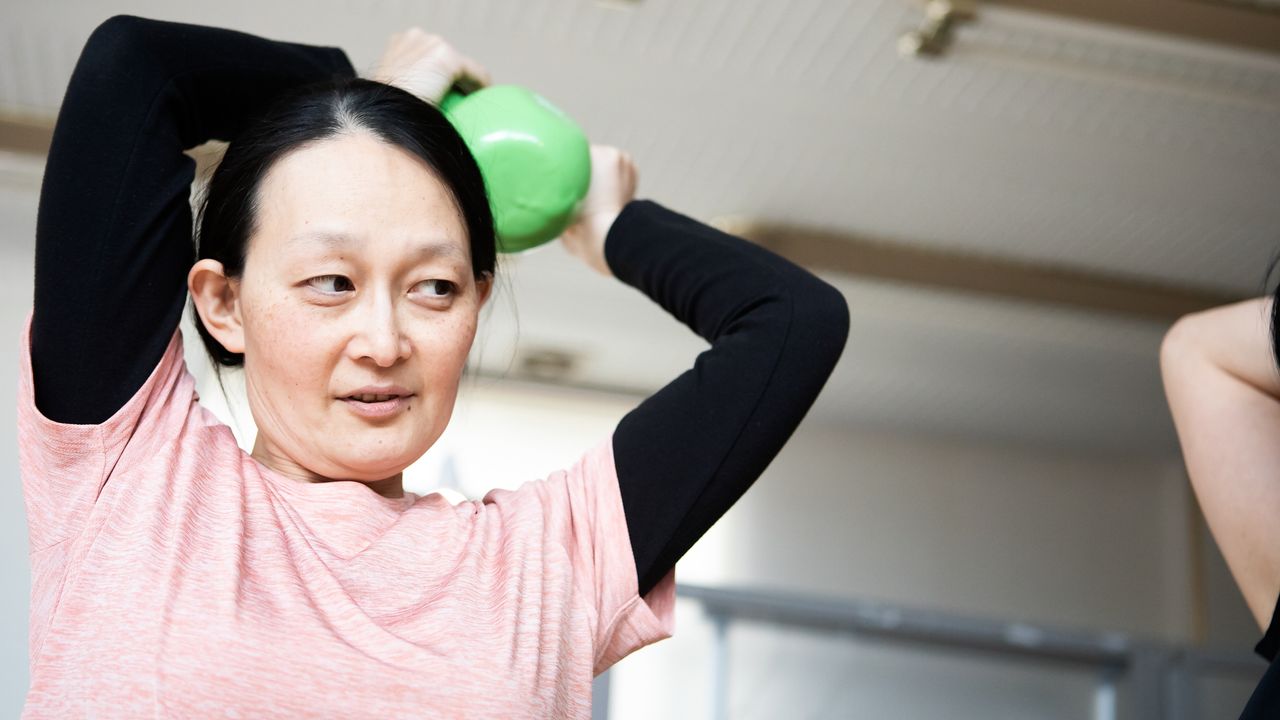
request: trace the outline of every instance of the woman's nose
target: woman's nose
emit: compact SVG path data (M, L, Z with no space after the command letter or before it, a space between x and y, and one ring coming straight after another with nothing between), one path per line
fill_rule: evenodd
M402 333L393 304L388 299L375 302L370 312L360 314L355 321L362 324L357 330L356 336L351 348L358 359L371 358L379 367L390 367L410 355L411 345L407 337Z

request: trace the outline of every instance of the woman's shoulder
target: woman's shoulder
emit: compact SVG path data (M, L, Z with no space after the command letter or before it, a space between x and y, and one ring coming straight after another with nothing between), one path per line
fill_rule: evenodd
M610 492L617 494L617 476L613 460L612 435L596 443L563 468L555 470L542 477L525 481L513 489L497 488L486 492L479 506L505 512L530 511L545 517L568 520L573 511L585 512L584 503L594 503L602 499L608 501Z
M32 316L29 312L21 332L17 408L20 466L32 551L49 546L75 535L105 490L116 478L163 471L161 482L172 482L177 474L206 461L200 458L182 461L181 454L195 451L204 459L218 455L217 447L236 444L231 431L198 402L195 379L187 367L180 330L174 330L165 351L143 384L125 404L102 422L86 424L58 422L40 411L33 380L40 370L32 365L30 346ZM92 372L92 362L85 362L86 372Z
M41 369L33 366L31 351L32 316L29 312L20 336L19 383L17 402L19 442L25 447L58 455L71 455L68 460L87 459L98 453L118 454L130 445L144 445L155 436L178 428L182 419L191 413L195 397L195 383L183 359L181 334L175 330L164 352L141 387L136 390L126 403L100 422L88 423L63 422L49 417L41 408L35 381ZM82 373L94 374L92 358L81 361ZM44 457L38 453L27 459L34 461Z

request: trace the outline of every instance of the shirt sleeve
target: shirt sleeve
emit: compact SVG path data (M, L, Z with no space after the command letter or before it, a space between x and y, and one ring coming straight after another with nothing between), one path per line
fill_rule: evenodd
M56 421L43 414L35 404L30 345L32 316L29 312L21 333L17 414L19 457L30 549L33 554L78 535L109 477L119 467L126 467L136 458L146 456L179 434L197 399L194 380L184 363L180 331L174 330L161 357L139 389L104 422L96 424L73 424Z
M586 594L596 605L599 620L596 627L593 674L598 675L635 650L672 635L674 631L675 569L673 564L653 588L643 596L639 595L638 577L620 492L611 440L607 440L586 454L565 480L567 496L575 523L571 540L575 545L574 559L577 577L591 582Z
M675 579L673 565L643 597L639 592L638 579L614 463L612 438L607 438L584 454L572 467L551 474L548 478L526 483L516 491L494 490L486 496L485 503L498 502L512 521L521 511L517 508L536 498L543 542L554 544L550 555L566 554L573 600L567 610L571 613L585 613L592 640L592 671L595 676L638 649L671 636L674 631ZM557 578L543 577L543 593L556 594Z

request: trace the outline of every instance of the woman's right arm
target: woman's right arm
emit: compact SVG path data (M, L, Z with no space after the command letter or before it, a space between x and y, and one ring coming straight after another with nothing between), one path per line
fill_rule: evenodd
M34 306L30 333L36 405L47 418L64 423L93 424L105 421L139 389L159 361L180 319L186 293L185 278L194 256L189 194L196 163L182 151L213 139L230 140L252 115L288 87L356 73L341 49L279 42L229 30L120 15L106 20L91 33L73 72L57 120L46 164L37 217Z
M1161 348L1161 366L1167 396L1194 491L1211 530L1258 625L1267 629L1280 594L1280 457L1280 379L1269 341L1270 298L1260 298L1208 310L1181 318L1167 334Z

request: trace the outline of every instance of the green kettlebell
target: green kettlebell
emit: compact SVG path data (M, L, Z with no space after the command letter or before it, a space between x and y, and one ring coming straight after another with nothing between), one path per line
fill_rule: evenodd
M451 89L439 107L458 131L476 159L486 184L494 217L500 252L514 253L538 246L559 236L571 223L590 185L591 167L589 146L584 133L571 118L537 94L519 86L499 85L468 93Z

